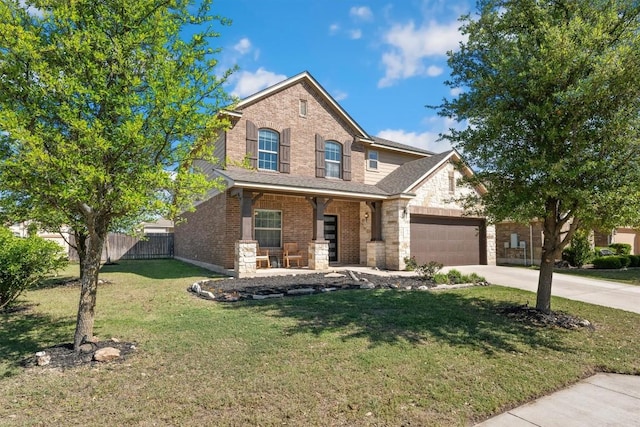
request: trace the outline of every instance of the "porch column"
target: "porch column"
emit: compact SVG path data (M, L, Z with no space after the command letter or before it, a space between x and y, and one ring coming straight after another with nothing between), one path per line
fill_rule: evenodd
M409 199L398 198L393 200L384 201L382 206L383 214L383 233L385 244L385 252L386 268L393 270L404 270L406 266L404 259L410 256L410 216L408 206Z
M257 242L252 240L240 240L235 242L234 270L236 277L240 278L245 277L251 277L255 275L256 271Z
M325 240L324 231L324 215L326 207L331 203L332 199L306 197L307 200L313 208L313 241L309 243L308 254L309 269L314 270L325 270L329 268L329 242Z
M252 208L256 201L262 197L263 193L256 194L244 189L234 189L232 195L238 198L240 206L240 240L236 241L235 245L234 260L234 271L237 277L249 277L254 275L256 271L257 242L253 238L253 223Z

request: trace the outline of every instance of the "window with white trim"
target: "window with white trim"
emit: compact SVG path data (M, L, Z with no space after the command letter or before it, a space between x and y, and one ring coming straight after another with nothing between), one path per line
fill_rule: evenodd
M325 177L341 178L342 145L334 141L326 141L325 146Z
M258 137L258 169L274 171L278 171L278 161L279 139L279 135L277 132L267 129L260 129Z
M270 210L256 209L254 212L254 238L257 240L260 247L281 248L282 224L282 212L277 210Z
M300 117L306 117L307 115L307 100L301 99L299 101L299 113Z
M448 180L449 178L449 192L450 194L454 194L455 193L456 185L455 172L453 171L449 171Z
M367 166L369 170L377 170L378 168L378 160L379 160L378 156L378 152L374 150L368 150L367 155Z

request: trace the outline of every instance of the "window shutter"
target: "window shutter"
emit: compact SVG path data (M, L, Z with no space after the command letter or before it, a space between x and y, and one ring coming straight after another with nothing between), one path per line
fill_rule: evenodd
M325 177L325 146L324 137L318 134L317 133L315 137L316 141L316 177Z
M247 119L246 126L246 153L249 159L250 166L255 169L257 168L258 144L258 130L255 124Z
M342 176L343 180L347 181L351 181L351 141L347 141L343 143L342 166Z
M279 169L281 173L290 173L290 156L291 134L291 128L287 128L282 131L282 133L279 150L279 161L280 159Z

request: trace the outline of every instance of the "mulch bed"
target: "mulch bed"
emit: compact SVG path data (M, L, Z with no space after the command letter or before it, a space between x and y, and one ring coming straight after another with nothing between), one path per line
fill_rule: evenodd
M22 365L27 368L61 368L65 369L85 365L98 365L106 363L122 363L136 351L137 344L132 342L126 342L110 340L93 342L91 351L76 353L73 348L73 343L65 343L40 350L50 356L50 362L43 366L39 366L37 362L38 358L35 354L23 360ZM120 350L120 358L109 362L100 362L93 360L93 355L97 349L112 347Z

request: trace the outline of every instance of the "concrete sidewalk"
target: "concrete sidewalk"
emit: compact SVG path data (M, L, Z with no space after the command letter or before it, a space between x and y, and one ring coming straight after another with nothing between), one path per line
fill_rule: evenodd
M599 373L570 387L516 408L476 425L476 427L529 427L534 426L545 427L626 426L624 427L640 426L640 376Z
M640 426L640 376L600 373L567 388L506 412L477 425L476 427L526 427L537 426L541 427L628 426ZM554 273L552 289L552 295L633 312L640 313L640 287L564 274ZM463 266L453 267L466 274L475 272L485 277L490 283L510 287L536 292L539 271L523 268L491 266Z

